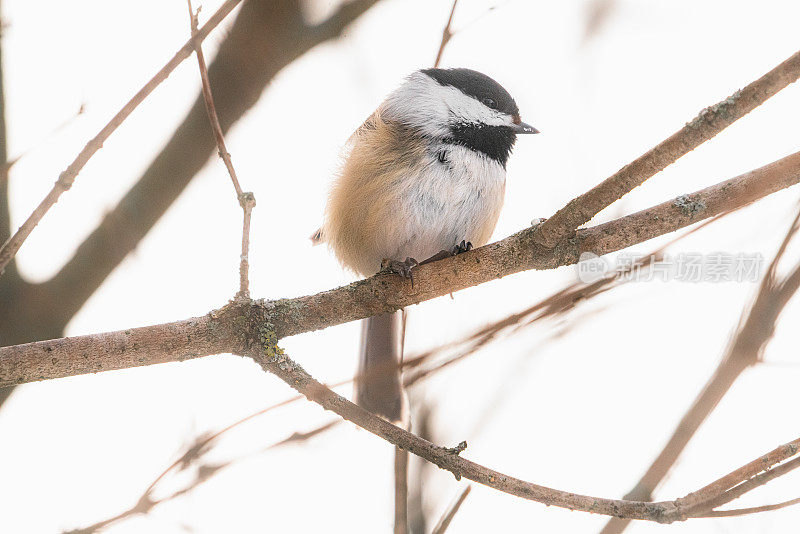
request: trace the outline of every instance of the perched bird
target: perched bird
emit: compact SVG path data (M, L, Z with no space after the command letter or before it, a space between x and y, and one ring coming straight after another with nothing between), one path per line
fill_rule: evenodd
M455 254L486 243L493 233L503 203L507 161L518 134L533 134L539 131L521 121L517 104L504 88L485 74L464 68L447 69L431 68L414 72L392 93L349 139L349 153L331 190L322 227L311 238L316 243L326 241L344 266L366 277L377 273L383 265L407 277L418 261ZM391 421L404 421L406 409L399 368L403 341L401 312L370 317L364 323L359 370L356 379L356 403Z

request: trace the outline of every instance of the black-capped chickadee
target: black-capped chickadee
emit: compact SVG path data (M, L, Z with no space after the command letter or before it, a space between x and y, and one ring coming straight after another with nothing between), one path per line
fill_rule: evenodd
M311 237L315 244L326 240L342 264L360 275L371 276L385 265L406 276L417 261L466 250L487 243L493 232L503 203L507 161L518 134L533 134L539 131L520 120L518 105L504 88L488 76L469 69L430 69L413 72L378 108L350 138L347 159L331 190L322 227ZM360 364L356 382L356 401L363 407L392 421L406 421L406 402L402 390L399 366L402 356L401 312L371 317L364 322Z

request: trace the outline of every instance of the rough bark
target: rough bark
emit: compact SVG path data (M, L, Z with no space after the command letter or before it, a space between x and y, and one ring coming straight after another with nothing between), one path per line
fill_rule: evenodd
M533 242L534 227L526 229L503 240L460 255L417 267L413 288L410 281L389 273L382 273L346 286L308 296L270 301L236 300L208 317L226 317L224 327L215 332L226 339L198 351L190 337L179 339L167 357L157 340L140 334L137 358L130 365L145 365L225 352L237 352L245 339L255 342L265 337L277 339L385 313L511 274L530 269L549 269L577 262L582 252L589 251L601 255L619 250L703 220L748 203L800 181L800 151L768 165L715 185L598 226L580 230L575 237L563 241L553 248L546 248ZM0 387L45 379L118 368L116 357L107 347L125 337L124 333L117 332L33 343L0 348ZM68 362L47 360L47 354L56 349L70 352L70 345L78 352L94 347L83 360L74 357ZM207 319L191 319L188 336L204 336ZM186 326L186 320L176 323L130 330L137 333L152 328L166 329Z

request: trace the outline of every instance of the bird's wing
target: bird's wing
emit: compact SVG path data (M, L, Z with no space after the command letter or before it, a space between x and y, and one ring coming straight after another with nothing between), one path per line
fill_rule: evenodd
M378 108L354 131L348 139L346 144L349 148L357 138L366 133L374 131L377 129L377 123L380 117L381 109ZM321 227L310 236L312 246L319 245L326 240Z

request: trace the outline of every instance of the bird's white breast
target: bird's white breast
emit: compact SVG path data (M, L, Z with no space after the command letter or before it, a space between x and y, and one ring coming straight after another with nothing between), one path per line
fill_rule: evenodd
M497 161L460 145L431 141L397 125L381 119L380 113L375 113L351 139L351 151L331 192L321 233L344 265L363 275L370 275L378 271L383 259L405 260L409 256L421 262L442 250L451 250L463 240L478 246L485 244L491 237L503 203L506 169Z
M395 206L396 214L393 227L389 231L386 252L388 258L402 260L409 256L421 261L443 250L450 250L462 241L470 242L477 247L488 242L497 221L503 202L505 182L505 169L495 161L459 145L441 145L437 150L431 152L425 162L416 169L410 169L403 180L405 184Z

